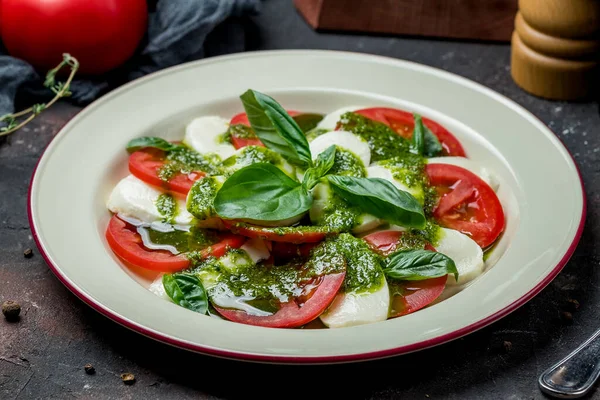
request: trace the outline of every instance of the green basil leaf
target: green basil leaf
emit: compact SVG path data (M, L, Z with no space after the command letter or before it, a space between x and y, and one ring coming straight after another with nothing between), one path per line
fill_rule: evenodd
M326 175L328 171L332 168L335 160L336 150L336 146L332 145L324 151L318 155L314 167L308 169L305 173L303 179L303 185L309 190L313 188L322 177Z
M426 157L434 157L442 154L443 148L439 140L432 132L422 121L421 115L415 114L414 113L415 127L414 129L415 135L418 129L423 132L423 149L421 153L418 153Z
M412 147L416 153L416 154L420 155L424 155L424 147L425 143L424 142L425 128L422 122L421 117L417 114L413 114L415 123L414 128L412 140Z
M178 146L169 142L164 139L157 137L140 137L131 140L126 147L127 151L131 153L146 147L151 147L166 151L170 151L180 146Z
M183 307L202 314L206 314L208 310L208 296L200 280L195 275L187 273L176 273L172 274L164 274L162 280L166 294L177 304Z
M244 94L240 96L251 126L259 138L266 147L279 153L293 163L306 167L312 166L312 159L308 142L302 130L294 120L293 118L288 115L284 108L271 97L262 93L251 90L247 90Z
M237 171L228 178L218 192L214 200L214 209L221 218L251 221L279 221L299 216L309 210L312 204L312 196L300 183L292 179L272 164L264 163L256 163L243 168Z
M406 250L398 251L393 253L385 259L384 272L390 278L401 280L420 280L434 278L449 274L453 274L458 282L459 274L454 261L442 253L426 250L414 249L412 250Z
M391 182L378 178L359 178L347 176L329 175L326 177L332 185L333 189L343 198L351 204L359 207L364 212L385 220L391 223L407 227L424 228L426 221L422 207L418 201L409 193L398 189Z

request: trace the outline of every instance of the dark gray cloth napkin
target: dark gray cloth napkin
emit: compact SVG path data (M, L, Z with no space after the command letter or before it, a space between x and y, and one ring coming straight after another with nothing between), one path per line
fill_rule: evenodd
M262 0L161 0L156 3L156 9L149 14L148 32L137 54L125 64L114 71L101 77L90 79L75 79L71 86L72 95L69 100L79 105L88 104L115 86L161 69L185 62L201 58L205 55L204 46L207 35L229 17L239 17L258 14ZM16 94L33 98L37 101L45 101L52 97L52 92L43 88L43 78L25 61L8 56L0 42L0 116L13 112ZM228 42L239 52L240 44L234 39ZM240 35L239 40L244 41L243 30L232 31Z

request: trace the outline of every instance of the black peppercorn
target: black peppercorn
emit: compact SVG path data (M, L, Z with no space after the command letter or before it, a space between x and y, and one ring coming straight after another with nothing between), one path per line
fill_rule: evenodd
M95 369L92 364L87 363L84 367L85 372L90 375L95 373Z
M16 321L19 319L19 315L21 310L21 306L17 303L9 300L2 303L2 312L7 320L10 321Z
M24 257L27 258L31 258L33 255L33 250L30 248L29 248L24 251Z

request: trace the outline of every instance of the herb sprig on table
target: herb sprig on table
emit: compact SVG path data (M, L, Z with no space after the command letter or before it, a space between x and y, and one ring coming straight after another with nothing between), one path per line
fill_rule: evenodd
M56 95L47 103L39 103L21 111L5 115L0 117L0 122L6 125L0 128L0 136L6 136L18 130L30 122L43 111L51 106L61 98L71 96L70 85L79 67L79 62L69 54L64 53L62 62L53 69L48 72L45 77L44 86L52 91ZM68 66L70 69L70 73L65 82L56 81L56 76L63 68Z

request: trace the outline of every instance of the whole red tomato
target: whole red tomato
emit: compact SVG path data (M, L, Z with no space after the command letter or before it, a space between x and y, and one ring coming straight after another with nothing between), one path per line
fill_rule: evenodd
M0 35L9 53L18 58L24 59L38 69L49 70L61 62L63 53L69 53L79 61L81 74L101 74L119 66L132 56L146 30L148 17L146 0L0 0Z

